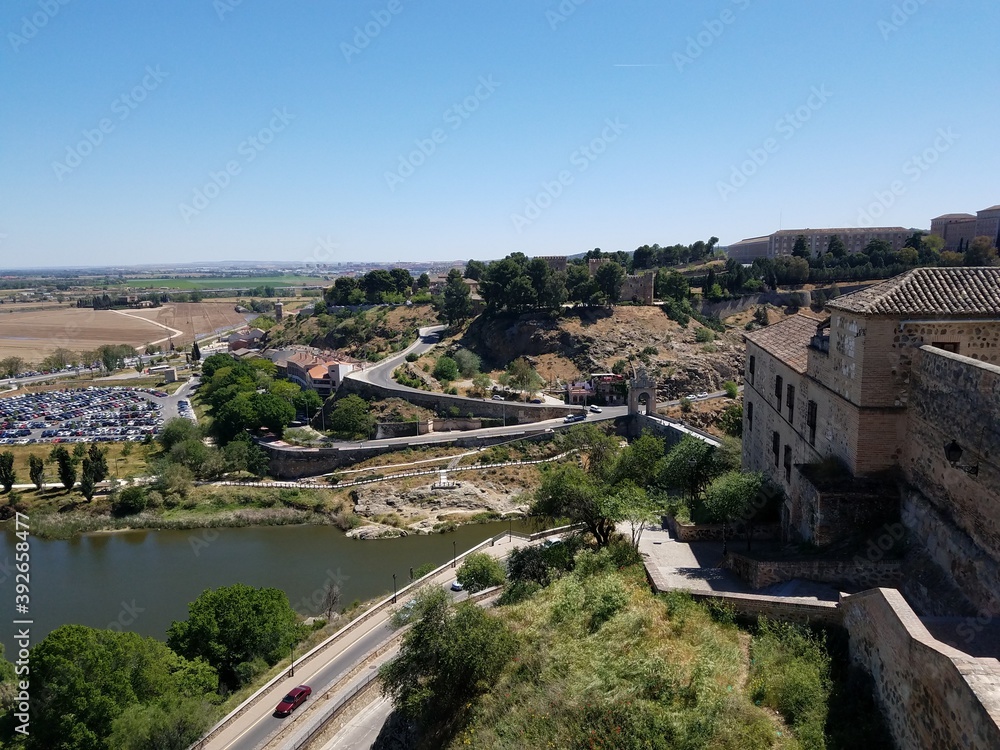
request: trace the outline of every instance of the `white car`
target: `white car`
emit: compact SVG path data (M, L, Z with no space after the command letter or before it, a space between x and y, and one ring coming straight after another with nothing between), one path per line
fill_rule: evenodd
M461 592L464 588L462 584L456 580L451 585L451 590L457 592Z
M602 409L596 405L592 405L589 407L589 411L593 413L602 413Z
M708 392L702 392L697 394L697 398L700 399L706 399L710 396Z

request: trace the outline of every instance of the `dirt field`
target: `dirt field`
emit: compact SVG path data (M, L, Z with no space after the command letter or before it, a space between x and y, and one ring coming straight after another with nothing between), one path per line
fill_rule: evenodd
M238 327L244 324L246 316L235 311L233 302L212 301L196 303L168 303L159 308L126 311L131 314L182 331L181 335L174 336L173 341L174 345L190 344L194 335L203 336L222 329ZM158 338L168 333L164 331Z
M143 310L99 311L64 306L60 309L9 313L0 315L0 358L17 355L30 363L38 363L57 348L64 348L74 352L92 351L102 344L126 344L137 346L155 342L164 344L171 335L175 346L191 343L194 333L204 335L220 329L235 327L243 324L245 316L235 312L233 302L203 302L199 303L168 303L159 308Z
M18 356L31 363L37 363L57 348L64 348L76 352L91 351L103 344L126 344L137 346L161 338L167 334L163 329L143 320L120 315L114 312L65 307L61 309L0 315L0 357Z

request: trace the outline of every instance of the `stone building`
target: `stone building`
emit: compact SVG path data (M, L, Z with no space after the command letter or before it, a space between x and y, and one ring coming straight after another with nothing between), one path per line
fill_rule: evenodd
M941 356L957 355L966 365L955 369L955 381L947 396L965 418L951 420L939 409L931 426L943 434L952 434L970 452L980 453L978 434L989 432L998 443L1000 437L982 415L958 409L959 402L977 402L984 394L965 392L982 377L966 372L969 361L1000 371L1000 268L919 268L828 303L829 317L820 322L799 314L746 336L743 461L744 469L762 471L786 491L783 525L786 536L825 545L839 538L854 525L877 520L900 509L898 504L887 509L876 480L897 477L907 461L914 433L931 428L914 424L920 417L911 403L916 382L927 382L929 368L937 368ZM961 479L962 472L951 471L950 483ZM1000 406L1000 390L991 395ZM993 495L1000 483L994 478Z
M567 256L537 256L535 257L546 262L550 269L554 272L566 271L568 266L568 260Z
M945 240L945 250L963 252L968 246L972 239L978 236L987 236L996 246L1000 239L1000 205L996 205L989 208L978 211L976 215L961 213L946 214L932 219L930 232Z
M655 279L656 271L648 271L643 273L626 276L623 282L620 298L622 302L631 302L644 305L652 305L654 301Z
M727 251L730 256L743 263L750 263L756 258L764 257L771 258L790 255L799 236L804 236L807 246L814 257L825 252L832 236L838 236L845 246L848 254L860 253L871 240L881 240L887 242L895 252L902 249L906 241L915 230L897 226L860 228L854 227L813 229L809 228L781 230L765 236L750 238L729 245Z

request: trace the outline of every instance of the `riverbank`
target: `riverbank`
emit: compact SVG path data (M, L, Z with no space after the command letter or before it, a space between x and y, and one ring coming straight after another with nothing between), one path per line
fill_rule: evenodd
M45 539L70 539L86 533L137 530L163 530L308 524L333 526L355 538L372 539L445 532L466 525L524 516L528 509L527 493L537 484L537 470L533 467L507 467L462 473L460 481L436 487L434 478L412 477L357 488L323 489L277 487L244 487L207 484L190 487L183 496L162 495L153 489L146 494L150 505L139 514L116 515L109 495L96 495L89 503L77 494L56 489L15 491L6 496L0 510L5 520L18 512L30 516L33 536Z

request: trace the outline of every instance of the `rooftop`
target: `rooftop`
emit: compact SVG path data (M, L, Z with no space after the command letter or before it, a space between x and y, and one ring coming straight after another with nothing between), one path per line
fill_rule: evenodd
M800 234L804 235L818 233L850 235L867 235L876 233L893 232L905 233L913 231L902 227L897 226L893 227L880 227L860 228L856 227L840 228L813 228L780 230L774 233L774 236L796 236Z
M1000 267L949 267L945 268L918 268L862 290L836 298L828 303L828 308L849 312L870 315L944 316L949 317L982 316L1000 316Z
M937 217L933 220L950 219L956 219L973 220L976 218L975 215L966 213L949 213Z
M806 373L808 347L812 338L816 334L819 323L815 318L797 314L788 317L783 320L759 330L744 335L745 339L753 343L797 372Z

